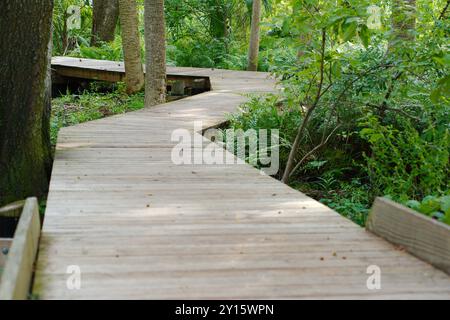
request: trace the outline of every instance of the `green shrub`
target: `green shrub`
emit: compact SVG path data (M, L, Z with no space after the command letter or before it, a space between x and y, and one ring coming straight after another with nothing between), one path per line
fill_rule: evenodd
M79 95L67 93L66 95L52 100L51 131L51 142L55 146L58 133L60 128L98 119L117 114L123 113L140 109L144 107L144 93L139 93L129 96L116 90L115 92L105 94L92 92L85 92Z
M123 54L121 36L116 36L115 40L107 43L101 42L95 47L90 46L82 43L79 47L72 51L70 55L72 56L84 58L103 60L119 61L123 61Z
M422 201L420 202L416 200L409 200L403 203L407 206L417 211L440 221L446 223L450 225L450 195L440 197L432 196L428 196L424 197Z
M297 129L301 121L302 114L298 108L287 106L279 96L270 94L268 95L251 97L250 100L242 105L239 113L228 115L229 126L234 129L241 129L245 131L249 129L278 129L280 134L280 173L283 170Z
M389 195L395 200L403 202L409 199L419 199L427 195L438 195L448 190L449 175L448 171L450 142L448 129L440 130L432 125L421 134L406 121L402 130L397 129L390 125L384 126L374 117L370 117L365 124L367 128L361 129L361 136L368 141L371 147L371 155L366 157L367 163L367 169L375 195Z
M201 41L198 39L187 37L172 42L167 48L167 59L170 65L191 67L216 68L240 70L244 70L247 65L247 60L246 51L241 49L238 42L228 39L209 39Z
M366 221L370 205L370 201L369 191L367 185L363 184L358 179L354 179L350 182L340 182L335 190L329 190L326 195L326 197L321 198L320 201L344 216L350 219L361 226L365 226Z

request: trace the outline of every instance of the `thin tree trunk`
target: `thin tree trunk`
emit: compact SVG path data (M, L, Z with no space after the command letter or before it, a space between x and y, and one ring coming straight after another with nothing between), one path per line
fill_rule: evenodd
M317 107L322 94L324 78L324 66L326 39L326 31L324 28L322 31L321 58L320 69L320 76L319 80L318 87L315 99L312 105L308 109L303 120L301 125L298 130L292 147L289 154L288 159L285 170L283 174L282 182L288 185L290 177L295 165L295 159L297 154L307 126L309 122L311 116L316 107Z
M41 196L45 194L48 188L49 177L51 170L51 154L49 128L50 110L50 100L49 87L50 83L49 62L53 0L1 0L0 5L1 18L0 23L0 43L5 44L0 47L0 198L0 206L7 203L30 196Z
M408 41L406 42L412 41L416 38L414 33L415 29L416 15L416 0L392 0L392 11L391 15L392 27L392 35L391 40L388 47L392 48L395 47L397 43Z
M260 31L261 7L261 0L253 0L252 12L251 31L250 38L250 42L248 54L248 65L247 70L252 71L257 71L258 61L259 45L260 35Z
M63 31L61 37L62 35L62 51L63 55L65 55L68 47L68 40L67 15L67 11L65 10L63 14Z
M145 33L146 61L145 92L145 102L146 106L151 106L163 103L165 102L166 94L166 61L165 38L164 2L164 0L145 0L145 15L144 13Z
M136 0L119 0L119 9L122 33L122 42L124 54L125 70L125 81L128 93L134 93L142 89L144 84L144 76L141 58L141 54L140 39L138 27L138 14Z
M118 0L93 0L93 22L92 29L91 46L97 45L98 41L102 41L106 42L113 41L115 36L115 29L117 24L119 13L119 4Z

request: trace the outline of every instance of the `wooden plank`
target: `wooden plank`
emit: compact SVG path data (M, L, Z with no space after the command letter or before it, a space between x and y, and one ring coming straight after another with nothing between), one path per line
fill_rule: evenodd
M375 201L371 210L367 223L367 229L394 244L401 246L414 255L426 261L449 274L450 274L450 226L428 217L402 205L388 199L378 197Z
M185 87L185 82L181 80L177 80L172 83L172 88L171 93L172 95L176 95L180 96L184 95Z
M123 65L121 62L97 66L87 65L86 67L83 63L87 59L82 59L70 58L70 64L57 63L55 59L53 61L52 67L54 83L62 83L64 79L75 78L93 80L111 82L116 82L123 81L125 76L125 71ZM201 75L196 76L194 75L182 74L176 69L169 67L167 77L168 81L174 81L176 85L182 86L182 84L178 82L186 82L182 89L183 91L185 86L206 91L210 90L209 78ZM177 88L176 92L176 95L180 95L179 88ZM65 62L69 58L64 58Z
M0 217L11 217L11 218L20 216L25 202L24 200L20 200L9 204L4 206L0 208Z
M168 69L168 73L184 76L201 76L210 79L212 91L139 111L65 128L59 133L33 292L42 299L195 299L207 299L342 298L450 299L450 279L446 274L354 224L322 204L245 164L221 165L175 165L171 160L171 151L176 142L170 141L173 130L181 128L194 133L194 121L202 120L204 127L218 126L247 99L246 93L271 92L276 90L275 80L265 73L176 67ZM58 65L101 70L120 71L119 63L85 59L81 61L57 57L52 61ZM381 290L369 290L366 285L369 265L378 265L382 270ZM81 272L81 289L67 290L68 265L78 265ZM212 143L202 138L202 146ZM201 148L195 148L194 153L199 155Z
M107 70L99 70L85 69L73 67L62 67L55 67L51 68L61 77L72 78L88 79L100 81L115 82L123 81L125 76L124 72L111 71Z
M38 203L36 198L28 198L25 203L9 252L1 279L0 284L0 300L20 300L27 299L29 291L33 271L33 267L37 251L40 232L40 220L38 208Z
M253 72L204 68L176 67L171 66L167 66L167 76L168 80L183 80L196 90L202 82L195 84L195 80L202 80L206 90L212 89L217 91L242 93L253 92L274 92L276 88L275 81L268 73L262 72ZM71 57L52 57L52 70L61 76L115 82L123 80L124 74L124 63L122 62L75 58Z
M0 279L7 259L7 253L12 243L12 239L8 238L0 238Z

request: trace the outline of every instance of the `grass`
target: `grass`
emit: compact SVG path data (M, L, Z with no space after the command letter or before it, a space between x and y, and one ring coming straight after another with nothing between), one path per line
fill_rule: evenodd
M80 94L75 94L67 93L66 95L52 99L51 132L51 140L53 147L56 143L57 137L60 128L69 126L110 116L124 113L141 109L144 107L144 93L142 92L132 95L128 95L119 90L109 93L99 93L90 91L86 91Z

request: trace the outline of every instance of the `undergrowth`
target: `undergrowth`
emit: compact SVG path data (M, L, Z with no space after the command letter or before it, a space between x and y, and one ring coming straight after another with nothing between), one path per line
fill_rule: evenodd
M144 93L139 93L132 95L128 95L119 90L108 93L100 93L92 91L85 91L79 94L68 93L52 100L51 131L51 143L55 146L58 133L60 128L69 126L110 116L140 109L144 107Z

